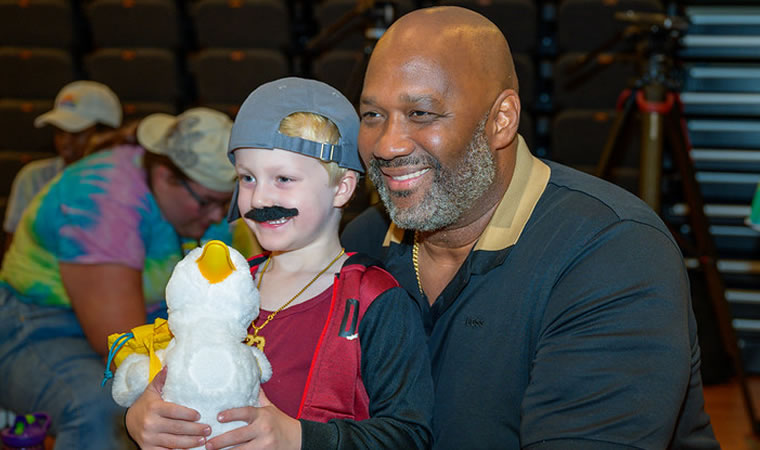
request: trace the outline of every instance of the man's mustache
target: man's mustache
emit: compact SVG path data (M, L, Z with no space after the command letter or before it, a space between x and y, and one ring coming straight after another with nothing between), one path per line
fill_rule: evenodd
M400 156L389 160L373 158L369 164L378 168L402 167L429 164L434 166L438 163L435 159L429 156L409 155L405 156Z
M263 222L277 220L279 219L297 216L299 212L297 208L286 208L279 206L270 206L272 207L254 208L245 213L243 217L259 222Z

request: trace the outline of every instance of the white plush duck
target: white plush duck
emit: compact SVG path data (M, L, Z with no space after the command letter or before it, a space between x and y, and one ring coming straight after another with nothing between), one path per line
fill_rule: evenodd
M272 374L271 366L265 355L257 348L243 344L249 324L259 313L259 295L249 271L249 266L243 255L219 241L211 241L202 248L196 248L177 264L166 287L166 299L168 307L168 324L173 336L167 348L154 352L162 364L168 366L166 381L162 393L164 400L192 408L201 414L200 422L210 425L212 433L209 438L241 426L244 422L219 423L216 419L218 413L226 409L248 406L258 406L260 383L268 380ZM130 406L144 390L153 374L149 375L150 357L144 354L132 353L125 358L115 373L112 394L117 403L123 406Z

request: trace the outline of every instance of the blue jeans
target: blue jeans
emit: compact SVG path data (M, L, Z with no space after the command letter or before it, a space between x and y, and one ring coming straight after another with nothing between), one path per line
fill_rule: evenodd
M70 309L29 304L22 302L6 287L0 284L0 406L20 414L41 411L51 415L51 432L56 438L55 449L107 449L136 448L127 437L123 420L125 410L112 401L110 383L101 388L105 362L89 345L74 313Z

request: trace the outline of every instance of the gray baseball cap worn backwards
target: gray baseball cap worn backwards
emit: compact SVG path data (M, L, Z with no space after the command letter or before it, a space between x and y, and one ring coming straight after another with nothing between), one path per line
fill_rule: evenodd
M280 149L299 153L329 162L335 162L341 167L364 173L359 156L357 146L359 119L354 107L338 90L322 82L295 77L288 77L261 85L251 93L243 103L237 115L232 128L227 154L231 162L235 162L234 151L241 148ZM287 136L279 132L280 122L289 115L297 112L303 112L319 114L331 120L337 127L340 134L339 144L333 145L312 141L298 137ZM240 217L237 205L237 186L228 216L230 222Z

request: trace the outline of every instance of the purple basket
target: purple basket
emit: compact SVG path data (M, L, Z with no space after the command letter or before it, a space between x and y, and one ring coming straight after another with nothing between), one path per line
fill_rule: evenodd
M24 415L17 415L13 426L3 429L0 433L0 438L5 446L12 448L26 448L42 445L46 436L47 431L50 425L50 418L48 414L40 412Z

